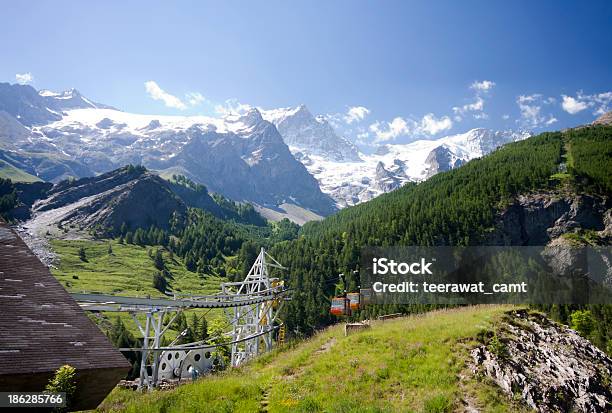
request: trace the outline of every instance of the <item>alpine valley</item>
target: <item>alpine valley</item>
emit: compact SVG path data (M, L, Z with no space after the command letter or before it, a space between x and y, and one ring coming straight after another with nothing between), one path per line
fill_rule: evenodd
M0 83L0 159L2 169L26 180L42 180L56 183L64 179L96 176L130 164L141 164L166 179L179 174L235 201L252 203L265 218L277 220L287 217L300 224L329 215L338 209L363 202L400 187L408 182L419 182L439 172L449 170L490 152L502 145L528 137L530 133L474 129L465 133L432 140L418 140L402 145L382 145L372 154L364 154L349 140L339 135L323 116L313 116L305 105L294 108L267 110L252 108L245 113L228 115L219 118L200 116L162 116L127 113L110 106L94 102L73 89L58 93L45 90L36 91L32 86Z
M279 312L290 342L238 368L171 389L144 394L117 387L100 407L101 411L153 412L218 411L440 412L463 411L609 412L612 401L612 305L596 304L481 305L446 308L437 304L368 304L343 319L350 322L373 321L349 336L330 312L330 302L344 292L360 290L361 250L365 247L410 246L499 246L544 247L546 263L561 274L582 263L582 255L573 253L574 247L592 247L601 271L595 274L606 289L612 284L609 247L612 242L612 127L608 113L589 125L535 135L479 129L441 139L382 146L367 155L338 133L324 117L312 115L306 107L270 110L252 109L243 114L220 118L134 115L91 101L74 90L58 93L5 84L0 86L0 210L67 291L159 298L218 293L222 282L242 281L263 247L284 267L272 269L292 294ZM212 342L227 350L228 321L220 309L202 312L195 308L189 320L184 316L166 324L170 343ZM118 349L142 347L137 322L101 312L91 317ZM513 261L499 260L495 272L511 278L516 268ZM546 292L559 283L558 279L538 279L534 286ZM141 372L138 358L131 355L131 380ZM375 321L378 317L405 315L397 320Z

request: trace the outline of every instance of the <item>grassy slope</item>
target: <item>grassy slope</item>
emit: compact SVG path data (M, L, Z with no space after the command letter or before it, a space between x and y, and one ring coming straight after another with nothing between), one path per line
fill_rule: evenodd
M449 412L461 407L462 399L466 399L484 411L521 411L505 399L501 399L497 390L489 384L458 377L464 372L469 348L480 331L490 329L508 307L484 306L435 312L381 323L377 321L371 330L344 337L342 325L336 325L293 347L274 351L239 369L204 378L193 384L187 384L170 391L156 391L144 395L128 390L116 389L99 408L103 411L154 412L259 412L265 405L268 412Z
M2 160L0 160L0 178L7 178L14 182L27 182L25 183L41 181L39 178L26 172L25 172Z
M142 247L130 244L120 244L115 240L94 241L60 240L51 240L51 247L59 257L58 267L52 270L53 274L69 292L84 292L143 297L148 296L164 296L152 286L153 275L157 272L148 253L148 249L155 251L157 247ZM202 277L196 273L188 271L180 258L175 256L171 259L166 251L163 256L167 267L174 277L169 281L172 292L199 295L218 293L220 289L220 283L226 281L224 277L212 276ZM209 330L225 327L225 319L221 310L191 310L185 314L190 319L191 313L204 314L209 321ZM136 325L127 313L104 313L106 317L112 319L119 315L125 325L136 337L140 337ZM87 262L80 261L78 252L81 246L85 249ZM174 338L177 332L170 329L166 337L170 339ZM109 243L112 247L112 255L107 254Z
M76 292L92 292L132 296L163 296L152 284L153 274L157 272L147 251L152 248L155 252L156 247L143 247L126 244L120 244L116 241L91 241L53 240L51 244L53 251L60 256L59 266L52 272L69 291ZM196 273L187 270L180 259L175 256L171 260L168 254L164 252L164 257L167 267L174 277L170 281L171 291L179 293L202 294L210 294L218 291L220 283L226 279L214 276L201 277ZM85 249L87 262L81 261L77 252L81 246ZM108 254L108 245L112 244L112 255ZM72 279L75 274L79 279Z

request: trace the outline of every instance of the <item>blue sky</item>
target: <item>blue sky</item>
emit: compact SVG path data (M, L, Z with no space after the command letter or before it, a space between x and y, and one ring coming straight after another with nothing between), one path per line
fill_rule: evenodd
M74 86L91 99L131 112L163 114L211 114L246 105L271 108L306 104L314 114L325 114L344 133L363 142L404 142L417 137L431 137L462 132L474 127L523 128L537 131L562 128L594 120L596 112L612 108L612 2L520 1L309 1L299 2L278 1L110 2L3 2L0 30L0 81L29 83L38 89L63 90Z

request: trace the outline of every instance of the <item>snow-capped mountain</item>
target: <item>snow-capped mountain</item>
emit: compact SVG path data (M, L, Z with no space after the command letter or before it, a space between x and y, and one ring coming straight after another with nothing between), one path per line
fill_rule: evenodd
M344 207L366 201L385 192L393 190L410 181L421 181L437 173L457 167L470 160L484 155L504 144L523 139L529 136L528 132L496 131L485 129L474 129L465 133L449 136L434 140L420 140L405 144L383 145L372 155L360 154L360 160L351 162L338 162L320 155L312 154L297 157L318 181L322 190L336 200L339 207Z
M66 110L84 108L109 109L116 109L110 106L94 102L81 95L79 91L73 88L59 93L48 90L41 90L37 93L46 101L48 106L57 110Z
M292 203L325 216L334 211L333 202L321 192L316 181L292 155L274 125L264 120L256 108L243 115L229 115L224 118L138 115L115 110L90 108L67 111L61 120L42 126L33 128L65 153L78 156L98 173L127 163L141 164L166 174L176 173L184 175L207 186L211 191L218 192L238 201L245 200L269 207L273 207L285 203Z
M43 124L61 119L63 111L78 108L108 108L112 109L112 107L95 103L84 97L75 89L68 90L61 93L57 93L46 90L36 91L32 86L4 83L0 83L0 110L14 116L22 125L29 126L36 124Z
M278 206L288 204L309 210L319 215L328 215L336 210L334 201L320 190L318 183L301 163L296 160L273 124L263 119L258 110L254 109L243 115L231 115L221 118L198 116L156 116L132 114L94 103L72 90L61 93L45 91L37 92L29 86L9 85L0 91L0 102L4 102L11 110L7 119L0 118L0 131L9 130L20 139L0 136L0 159L19 159L19 166L43 179L56 182L73 174L78 169L67 163L76 161L83 166L84 175L100 174L128 164L141 164L164 175L183 174L210 189L238 201L248 201L264 207L278 210ZM39 166L59 161L57 167L45 169L45 175L40 174ZM39 162L41 155L46 159Z
M360 153L354 144L337 134L331 125L322 116L313 116L304 104L297 107L261 111L263 117L275 125L290 149L295 158L305 165L308 170L318 181L322 191L330 195L340 208L366 201L385 192L393 190L410 181L420 181L440 172L454 168L474 158L483 156L503 144L528 137L528 133L498 132L486 129L474 129L466 133L433 140L422 140L403 145L386 145L379 147L375 154L371 155Z
M346 139L338 135L329 122L321 116L314 117L304 104L294 108L285 108L261 111L263 118L274 124L294 155L300 156L309 155L318 155L334 161L360 161L357 147Z
M320 116L313 116L305 106L271 110L252 109L243 115L233 114L220 118L201 116L164 116L127 113L89 100L74 89L59 93L43 90L39 92L29 86L0 84L0 159L43 179L56 182L70 176L81 177L101 174L128 164L141 164L164 175L182 174L218 193L238 201L248 201L272 210L270 214L302 208L320 215L328 215L338 208L356 204L397 188L407 182L423 180L439 172L454 168L472 159L486 154L503 144L525 138L529 134L475 129L465 133L432 140L420 140L408 144L380 146L374 154L363 154L348 140L338 135L330 123ZM300 212L305 221L313 216Z

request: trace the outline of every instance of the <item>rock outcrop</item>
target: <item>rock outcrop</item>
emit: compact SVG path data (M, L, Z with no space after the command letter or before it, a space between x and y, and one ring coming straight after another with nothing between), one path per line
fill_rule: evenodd
M428 178L440 172L444 172L460 166L462 164L462 160L457 158L448 147L442 145L435 148L429 153L425 161L428 166L426 176Z
M378 162L374 179L374 183L373 187L377 190L384 192L388 192L398 188L401 186L401 182L391 171L387 170L382 162Z
M495 335L491 334L484 338L485 343L472 350L472 371L478 376L486 376L495 382L509 398L519 399L538 412L609 412L612 407L612 360L588 341L569 328L553 322L539 314L520 310L511 312L498 327Z
M596 119L593 123L593 125L612 125L612 111L608 111L610 112L605 113Z
M608 198L593 195L552 192L541 192L520 195L513 203L502 211L495 229L491 233L488 240L489 245L545 245L563 234L584 230L598 231L605 241L612 231L611 206Z

